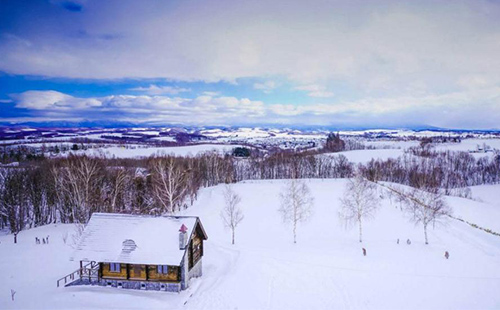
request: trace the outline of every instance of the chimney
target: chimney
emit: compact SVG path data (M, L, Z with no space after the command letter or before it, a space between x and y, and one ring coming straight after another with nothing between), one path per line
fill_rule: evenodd
M187 244L187 237L188 239L187 232L188 229L183 223L181 227L179 230L179 248L180 250L184 250L186 248Z

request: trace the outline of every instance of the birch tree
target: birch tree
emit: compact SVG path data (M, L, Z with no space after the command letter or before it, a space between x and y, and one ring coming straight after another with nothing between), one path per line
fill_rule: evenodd
M341 207L339 214L340 219L345 222L347 226L357 224L359 229L359 242L362 242L363 234L363 220L373 218L379 205L379 201L377 196L375 184L365 179L358 174L355 178L349 179L345 189L344 196L340 199L341 203Z
M422 224L424 232L425 244L428 244L428 228L429 224L433 224L440 223L447 219L450 214L451 216L451 209L444 199L442 194L437 190L432 192L415 189L405 193L403 201L405 204L405 210L410 217L410 221L414 223L415 225Z
M188 190L187 182L186 182L188 175L188 171L176 163L175 157L168 157L166 158L160 158L155 160L152 166L154 194L156 198L161 204L163 213L168 213L170 214L176 212L175 208L179 206L185 198Z
M108 178L110 182L109 205L109 212L117 212L117 203L119 199L120 195L125 195L124 190L129 181L129 175L123 167L111 172Z
M308 220L312 213L312 209L314 200L306 183L301 180L293 179L288 182L283 190L280 194L281 201L281 205L278 210L282 216L283 222L291 224L293 228L293 237L294 243L296 243L297 229L298 223Z
M231 229L232 237L232 244L235 244L235 231L238 225L244 218L243 212L238 206L241 201L241 197L236 193L235 193L230 185L226 185L223 195L224 195L225 205L221 213L221 217L223 220L225 227Z
M62 205L69 203L70 210L65 210L67 207L60 211L69 212L63 216L69 217L71 222L86 223L94 211L101 211L100 193L103 178L102 171L103 170L102 163L98 158L83 156L76 156L70 155L65 162L65 166L58 168L53 168L52 171L58 194L60 200L62 200Z

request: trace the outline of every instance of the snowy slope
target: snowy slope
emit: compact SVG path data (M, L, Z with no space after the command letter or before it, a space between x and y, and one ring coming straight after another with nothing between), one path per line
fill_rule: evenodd
M148 157L154 155L161 155L190 156L194 156L201 153L212 151L222 153L229 152L234 148L240 145L201 144L200 145L196 145L172 147L156 147L144 146L128 147L114 146L105 148L89 149L82 151L72 151L69 153L80 154L84 154L94 156L101 154L108 158L135 158Z
M485 145L490 148L500 150L500 139L464 139L459 143L451 143L447 144L445 143L436 145L436 149L439 150L464 151L468 152L469 151L477 151L478 147L482 147Z
M386 200L375 220L366 223L364 247L368 250L368 257L361 256L361 246L357 241L356 228L347 232L337 219L338 201L344 186L344 180L312 180L311 185L316 207L314 217L299 229L298 244L293 245L291 230L283 225L276 210L279 205L278 194L283 185L278 181L256 182L236 185L235 189L242 195L242 205L246 217L237 233L237 246L229 245L229 235L226 231L226 240L211 238L205 261L206 272L200 290L189 302L193 309L237 308L242 309L262 308L295 309L326 308L376 308L418 309L499 308L500 297L497 293L500 288L500 238L489 235L458 222L450 222L447 227L437 227L431 234L430 245L423 244L423 230L409 223L396 204L392 205ZM206 209L219 209L222 204L220 188L213 188L204 192L196 207L189 212L204 214ZM209 234L219 236L225 234L216 211L202 216ZM412 245L396 244L397 237L405 241L408 237L413 241ZM469 200L455 199L454 204L468 205ZM451 260L445 260L442 256L447 249L451 254Z
M317 155L320 156L336 156L343 155L351 162L355 164L362 163L360 164L365 164L371 161L372 159L377 160L386 160L390 158L395 159L404 155L404 151L400 149L372 149L374 150L368 149L370 150L357 150L347 151L332 153L328 153Z
M455 220L429 231L430 245L424 245L422 228L409 223L397 204L385 198L375 219L365 224L363 245L357 242L357 229L346 230L337 217L345 180L313 180L307 181L315 198L314 214L310 220L298 229L298 244L293 244L291 228L283 225L278 212L280 191L284 184L284 181L248 181L234 185L234 190L240 194L245 218L236 232L236 245L230 245L230 232L224 229L219 215L223 204L222 185L202 190L194 206L185 211L183 215L199 215L208 234L203 261L204 276L193 281L190 290L181 293L149 292L85 286L56 289L55 280L77 268L78 263L67 261L73 250L62 242L61 235L73 229L71 225L48 226L22 232L19 236L20 244L14 245L10 235L0 237L0 308L39 308L52 309L75 308L110 308L119 309L142 308L185 309L476 309L499 309L500 302L500 237L487 234ZM450 203L460 215L480 218L497 217L492 204L482 202L488 208L478 208L471 199L451 198ZM51 243L47 245L34 245L34 236L42 237L51 234ZM10 288L18 291L15 302L10 301ZM396 244L398 238L402 240L411 239L412 245ZM443 259L444 251L450 251L450 260ZM361 247L368 249L366 258L361 255Z

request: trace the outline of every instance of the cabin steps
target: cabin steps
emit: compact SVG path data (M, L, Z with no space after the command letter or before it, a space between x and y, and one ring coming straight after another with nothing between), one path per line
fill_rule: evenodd
M68 286L76 284L85 280L87 280L90 282L98 280L99 274L99 264L93 261L83 266L80 269L76 270L69 274L57 280L57 287L59 287L63 284L64 286Z

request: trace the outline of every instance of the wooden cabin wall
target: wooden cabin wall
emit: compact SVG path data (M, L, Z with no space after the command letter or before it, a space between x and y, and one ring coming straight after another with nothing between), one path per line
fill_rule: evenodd
M201 229L198 225L193 233L193 235L191 241L189 245L189 269L190 269L200 260L203 255L203 241Z
M176 282L180 281L180 270L179 266L168 266L168 274L159 274L157 271L157 265L150 265L128 264L120 264L120 272L110 272L110 263L101 263L100 267L101 269L101 277L104 279L121 279L140 280L144 281L146 280L155 281Z
M148 279L152 281L172 281L176 282L180 281L180 268L177 266L168 266L168 273L166 274L162 274L157 272L157 266L155 265L149 265L148 268Z
M110 263L101 263L101 266L100 266L102 278L115 279L127 279L127 264L120 264L120 272L111 272L110 269Z
M128 264L129 272L129 279L134 280L145 280L147 279L146 270L146 265L132 264Z

